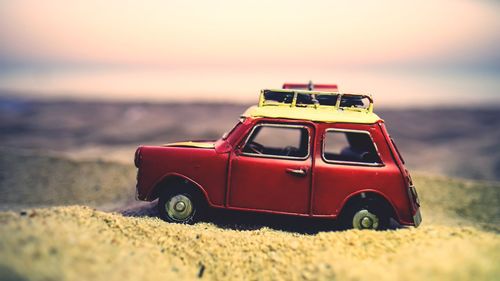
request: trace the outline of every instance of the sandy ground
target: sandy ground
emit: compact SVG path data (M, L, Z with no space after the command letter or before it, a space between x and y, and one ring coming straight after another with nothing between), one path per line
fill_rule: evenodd
M134 218L98 211L85 207L71 207L31 210L22 214L0 213L0 246L0 272L2 280L113 280L170 280L174 279L247 280L414 280L498 280L500 255L500 235L470 227L452 227L437 225L425 225L417 230L412 228L381 232L368 231L322 232L312 235L280 231L264 227L256 230L237 230L221 228L209 223L200 223L193 226L169 224L155 218Z
M133 199L135 192L135 168L132 164L126 165L103 161L90 160L82 161L53 155L41 154L37 152L4 148L0 150L0 210L18 210L26 207L51 206L65 204L82 204L96 207L108 206L122 206Z
M413 175L422 200L423 224L418 228L398 228L382 232L350 230L346 231L335 231L332 222L226 212L213 212L206 221L191 226L166 223L155 217L154 204L130 203L135 174L133 166L99 161L79 161L52 156L21 154L4 151L0 163L0 205L5 211L0 213L0 280L170 280L174 279L247 280L498 280L500 273L500 183L453 179L423 174ZM36 206L79 205L42 208Z

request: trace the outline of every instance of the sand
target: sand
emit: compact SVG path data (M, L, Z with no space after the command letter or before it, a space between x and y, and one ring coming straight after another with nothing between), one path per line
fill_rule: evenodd
M0 280L171 280L175 279L232 280L498 280L500 275L500 183L453 179L422 174L414 176L422 200L423 224L418 228L398 228L386 231L335 231L328 221L305 221L282 217L266 218L222 212L213 213L207 221L191 225L169 224L154 217L154 204L127 205L114 212L103 211L107 201L128 202L122 199L124 190L132 189L133 167L101 162L97 163L38 157L24 159L40 169L30 169L30 178L23 181L29 186L0 185L0 204L17 204L31 206L26 209L15 208L0 213ZM30 189L29 185L40 181L48 181L52 194L61 189L71 190L58 197L45 196L41 186ZM47 161L64 169L64 174L53 174L41 168L47 166ZM72 178L72 181L49 181L49 178L62 178ZM40 208L36 205L80 205ZM25 196L5 195L16 191L16 187ZM98 183L98 188L83 188L90 183ZM16 174L13 167L9 175Z
M81 204L100 208L104 205L122 205L134 199L136 171L132 164L126 165L103 161L89 160L82 161L39 152L1 148L0 153L0 210L12 209L17 210L27 207L52 206L56 205Z
M418 229L410 228L381 232L352 230L341 232L320 232L312 236L263 228L256 230L236 230L219 228L209 223L200 223L192 226L188 225L168 224L156 218L133 218L94 210L88 207L74 206L27 211L26 214L0 213L0 253L0 273L3 281L9 275L22 280L170 280L176 278L218 280L260 280L264 279L295 280L494 280L500 276L500 238L498 234L481 231L472 227L452 227L436 225L425 225Z

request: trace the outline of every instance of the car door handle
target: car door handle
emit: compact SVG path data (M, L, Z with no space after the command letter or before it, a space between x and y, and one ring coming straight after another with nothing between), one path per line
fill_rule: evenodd
M286 171L287 173L297 176L303 177L307 175L307 171L303 169L297 169L291 168L287 168Z

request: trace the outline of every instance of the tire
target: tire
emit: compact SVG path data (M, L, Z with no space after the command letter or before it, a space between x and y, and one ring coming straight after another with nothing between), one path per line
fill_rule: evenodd
M390 216L388 212L381 206L384 206L375 200L365 200L364 202L360 202L350 207L346 212L342 219L342 225L344 229L357 229L361 230L365 229L378 230L384 230L388 228L390 220Z
M198 193L194 192L189 189L184 187L185 188L174 188L170 190L167 190L160 195L157 207L160 218L168 222L187 224L192 224L199 221L206 205L203 199Z

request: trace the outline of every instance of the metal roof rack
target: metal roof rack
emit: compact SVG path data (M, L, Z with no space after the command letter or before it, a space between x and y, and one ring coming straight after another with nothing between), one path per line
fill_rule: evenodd
M308 90L286 89L266 89L261 90L258 107L271 106L282 106L294 108L322 108L326 109L330 108L338 110L349 110L372 113L373 111L373 99L371 95L365 94L343 93L336 91L322 91ZM367 105L363 101L365 100L369 101Z

